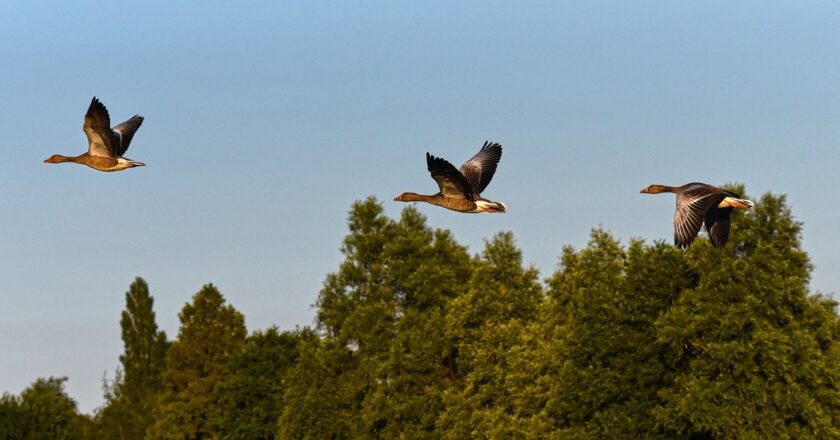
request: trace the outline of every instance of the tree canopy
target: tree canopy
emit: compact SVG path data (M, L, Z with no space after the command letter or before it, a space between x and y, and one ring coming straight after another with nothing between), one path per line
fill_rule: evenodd
M247 333L243 317L212 284L206 284L180 312L180 331L170 347L157 327L147 284L139 277L130 287L121 321L125 350L118 373L107 389L107 402L92 421L76 412L75 403L63 392L63 379L40 379L18 396L6 394L0 399L0 438L92 438L99 437L165 439L241 438L246 439L461 438L840 439L840 322L832 298L808 290L812 266L800 243L802 225L796 221L783 196L765 193L750 212L734 212L729 244L718 250L702 237L684 251L666 243L634 239L624 245L605 230L593 229L587 247L563 249L556 270L543 279L537 269L527 264L512 232L500 232L486 241L484 249L474 256L446 230L431 228L418 210L409 205L396 220L388 217L375 199L356 202L350 210L340 266L326 277L316 302L316 321L312 327L283 332L274 328ZM743 194L742 186L727 188Z
M179 316L181 324L177 338L166 353L166 368L162 374L162 389L153 412L154 423L147 432L147 437L163 439L185 439L218 438L224 422L223 404L216 391L228 375L230 363L243 347L246 335L243 315L231 306L225 304L225 299L214 285L208 283L193 297L193 301L184 306Z
M78 412L76 402L63 390L67 377L51 377L45 379L39 378L16 397L5 393L0 399L0 439L9 440L17 439L36 440L75 440L92 438L92 421Z

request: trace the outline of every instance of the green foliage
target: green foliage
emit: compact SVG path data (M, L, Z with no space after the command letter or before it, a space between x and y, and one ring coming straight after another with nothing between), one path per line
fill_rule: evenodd
M318 302L318 325L325 338L321 343L308 346L301 354L301 366L293 372L288 394L307 399L285 412L280 424L284 438L366 437L371 436L394 437L409 435L416 438L435 437L435 423L439 412L443 409L442 392L446 385L448 370L445 364L447 354L442 325L449 300L460 292L470 275L470 259L464 248L455 243L449 232L427 228L423 215L411 207L404 210L399 221L394 221L382 215L382 208L374 199L354 204L348 221L350 233L345 239L342 249L345 259L337 273L328 276ZM318 419L302 409L313 409L322 399L329 404L317 409Z
M466 293L453 300L446 318L446 332L452 347L448 362L452 382L444 394L445 410L439 418L438 427L444 437L455 439L478 437L491 438L508 438L535 435L541 430L539 414L544 403L533 386L541 373L538 330L535 324L539 316L543 295L536 268L523 268L521 251L516 247L512 233L499 233L486 247L481 258L474 261L472 274Z
M277 437L281 439L305 439L309 440L330 439L347 439L353 437L354 425L358 420L356 416L359 398L358 390L352 385L359 383L352 374L357 373L356 362L350 351L337 346L336 341L313 338L301 340L299 346L299 359L296 365L289 370L286 380L286 387L283 398L284 404L283 412L278 422Z
M120 322L122 337L124 344L124 352L120 357L122 368L112 384L106 384L105 391L106 405L98 411L96 419L100 437L132 439L143 439L148 426L152 423L152 408L161 388L161 375L165 365L165 356L168 345L165 333L158 330L153 309L154 299L149 293L148 284L139 276L130 286L126 296L126 309L122 312Z
M656 438L662 436L650 415L658 400L658 388L667 378L667 371L662 361L667 351L656 344L655 320L670 305L682 290L690 286L695 276L683 260L681 251L663 243L648 247L635 240L626 251L606 232L596 229L587 248L578 253L569 248L564 250L560 268L549 280L549 300L547 304L546 334L550 336L546 351L549 359L556 359L547 368L546 384L550 387L550 395L546 409L556 428L554 437L590 439L611 438Z
M795 221L782 196L767 195L751 210L734 212L730 242L724 249L715 249L702 237L684 251L662 242L647 244L637 239L624 246L603 230L594 230L584 250L564 249L558 269L543 285L535 268L527 267L511 233L499 233L472 259L447 231L430 229L420 212L409 206L397 220L389 219L374 198L355 203L351 211L339 270L327 276L317 301L317 329L281 333L275 327L246 337L244 319L211 284L204 287L182 311L179 335L164 357L165 336L157 330L148 289L139 277L131 287L121 322L126 349L118 375L106 387L107 404L97 415L96 436L63 390L63 379L40 380L19 396L0 397L0 440L24 438L136 438L144 423L151 423L146 439L178 439L535 438L576 439L633 438L658 439L840 439L840 322L835 301L807 292L811 266L800 244L801 225ZM153 399L152 419L142 419L143 411Z
M663 401L654 414L659 425L678 435L694 434L717 438L840 438L840 369L837 355L838 323L834 302L807 293L810 265L805 254L799 247L800 225L793 220L782 196L764 195L751 213L737 217L733 220L735 244L720 252L703 245L692 248L685 258L702 275L696 288L685 291L657 323L658 342L669 349L673 378L659 390Z
M24 438L25 418L26 414L21 407L20 400L17 396L5 393L0 398L0 440L12 440Z
M280 332L274 326L265 331L254 333L247 338L242 350L233 358L229 365L228 374L216 390L223 407L222 410L224 419L221 428L222 437L232 439L274 439L281 410L283 406L284 382L288 369L298 362L300 340L315 338L314 332L307 330L296 332Z
M723 251L715 249L701 239L684 253L662 243L649 246L634 241L626 251L606 233L596 230L588 248L578 252L566 249L559 272L551 278L548 307L555 327L551 352L559 362L547 369L551 391L547 409L558 430L552 434L558 438L838 438L840 383L837 354L838 322L833 303L807 293L810 266L799 246L800 225L794 221L782 197L765 195L751 213L735 212L731 242Z
M162 376L162 390L154 410L154 423L147 432L147 438L158 439L187 439L218 438L224 421L223 404L218 397L216 390L228 374L228 364L241 349L246 337L244 317L230 305L226 305L223 297L213 284L206 284L193 298L193 303L185 305L179 316L181 325L177 339L171 346L166 355L166 367Z
M122 382L122 371L118 368L112 381L108 381L106 376L103 379L103 395L106 402L97 410L94 418L97 437L114 439L143 438L143 433L139 432L139 437L129 437L130 429L135 426L136 417L128 403L126 399L122 397L120 389Z
M138 276L126 294L126 309L122 312L120 324L125 351L120 357L124 379L121 389L122 394L131 405L135 407L143 427L149 425L152 400L161 388L161 374L165 367L165 356L168 345L165 332L158 330L153 309L154 300L149 293L147 283Z
M24 390L18 398L5 393L0 400L0 439L7 440L72 440L92 438L90 433L92 425L90 419L78 413L75 401L68 396L64 389L64 382L68 379L51 377L46 379L40 378Z

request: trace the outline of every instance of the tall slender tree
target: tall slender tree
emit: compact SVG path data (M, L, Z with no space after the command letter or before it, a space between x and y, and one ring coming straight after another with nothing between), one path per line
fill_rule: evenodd
M162 375L162 389L153 412L154 423L147 432L147 439L190 439L219 438L224 420L223 405L217 394L217 388L227 375L230 360L239 353L246 338L246 332L243 315L231 306L225 304L224 298L215 286L207 283L193 298L192 303L185 305L179 316L181 323L178 336L167 352L165 369Z
M120 321L124 352L120 356L121 365L112 381L104 381L104 389L105 404L97 410L95 421L100 437L124 439L143 439L148 426L152 423L152 409L161 387L161 375L165 365L165 355L168 345L165 333L158 329L153 308L154 300L150 294L147 283L138 276L131 285L125 295L126 307L122 312Z
M121 316L120 322L122 338L124 343L124 352L120 357L122 368L121 380L115 380L115 400L122 400L116 404L122 407L119 426L125 439L142 439L145 431L152 421L152 407L161 387L161 375L165 366L165 355L168 345L165 333L158 329L153 308L154 300L149 291L148 284L138 276L125 294L126 307Z

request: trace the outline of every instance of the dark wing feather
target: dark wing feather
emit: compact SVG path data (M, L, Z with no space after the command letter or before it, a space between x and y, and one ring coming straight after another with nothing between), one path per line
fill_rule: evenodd
M474 156L461 166L460 171L466 179L472 186L475 193L480 194L489 184L496 170L497 166L502 154L502 148L500 144L486 141L483 146Z
M110 126L110 120L108 112L105 106L94 96L85 116L83 128L88 140L89 146L88 154L103 157L111 157L115 156L115 144L114 133Z
M706 184L692 183L682 187L682 192L678 193L676 199L676 209L674 217L674 237L675 245L680 248L687 248L696 237L704 221L707 211L719 204L728 194L715 187Z
M142 116L136 115L128 120L114 127L113 131L115 134L116 155L121 156L126 152L131 141L135 133L141 125L144 120Z
M705 223L706 229L713 246L716 248L724 248L728 240L731 223L731 217L732 207L722 208L713 207L706 212L705 219Z
M466 179L456 167L442 158L436 157L426 152L427 166L432 178L436 181L440 189L440 193L447 197L461 198L472 200L474 199L472 188Z

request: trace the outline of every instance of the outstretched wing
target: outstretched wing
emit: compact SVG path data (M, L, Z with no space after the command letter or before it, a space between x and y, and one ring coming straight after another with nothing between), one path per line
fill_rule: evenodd
M118 125L113 128L116 150L116 156L121 156L126 152L131 141L134 135L144 120L143 116L136 115L128 120Z
M724 248L727 242L729 235L731 223L731 212L735 209L731 207L723 208L719 208L715 206L707 211L705 217L705 226L711 242L715 248Z
M427 166L432 178L436 181L440 189L441 194L447 197L460 198L472 200L474 199L473 191L471 186L459 170L443 158L436 157L426 152Z
M680 248L687 248L696 237L704 221L707 212L712 208L717 206L728 193L710 185L695 183L683 186L683 192L676 197L676 209L674 217L674 241L676 246Z
M477 195L483 192L490 182L496 170L497 166L502 154L502 148L500 144L486 141L478 153L461 166L460 172L472 186L473 190Z
M110 126L110 120L108 112L105 106L94 96L85 116L83 128L88 140L89 146L88 154L101 157L111 157L115 156L114 143L115 145L114 134Z

